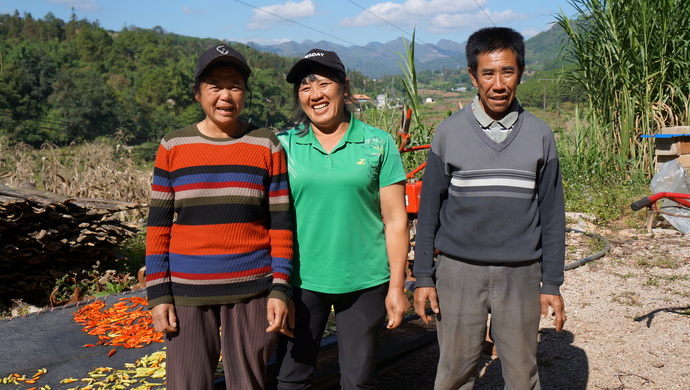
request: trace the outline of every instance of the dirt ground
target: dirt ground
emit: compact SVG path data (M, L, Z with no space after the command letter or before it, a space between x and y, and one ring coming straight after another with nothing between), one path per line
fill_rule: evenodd
M581 221L571 227L601 236L611 244L607 254L580 267L566 271L562 294L565 300L568 319L562 332L556 333L551 320L542 320L538 358L542 389L563 390L690 389L690 238L672 229L653 229L651 234L645 230L623 229L601 229ZM432 389L439 347L435 344L424 352L416 355L380 378L380 389ZM503 389L499 359L488 354L482 356L475 389ZM602 249L601 241L576 232L568 234L568 259L582 259Z
M538 359L542 390L575 390L690 389L690 236L685 236L666 225L657 223L651 233L645 230L624 228L601 228L576 218L569 226L577 231L567 234L567 265L601 251L607 241L610 247L604 256L566 272L562 289L568 319L562 332L555 332L551 320L542 320L539 341ZM380 376L379 390L432 389L438 357L438 347L435 343ZM475 390L503 389L500 359L487 353L480 362Z

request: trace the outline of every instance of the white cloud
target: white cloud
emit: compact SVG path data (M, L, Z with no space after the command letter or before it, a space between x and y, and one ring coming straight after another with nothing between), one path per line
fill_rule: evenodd
M434 33L445 33L463 30L472 27L485 26L489 23L492 22L499 26L506 25L517 20L528 19L527 15L517 13L511 10L507 10L498 12L493 12L489 9L484 9L477 12L464 14L443 14L432 17L427 25L427 31Z
M414 28L431 33L444 34L466 30L494 23L499 26L511 24L517 20L529 19L529 16L509 9L500 11L492 11L487 5L489 0L407 0L403 2L387 1L376 4L352 18L344 19L338 24L342 27L355 27L378 26L386 27L388 23L400 28L410 30Z
M285 19L294 20L308 18L316 14L316 8L312 0L304 0L300 2L289 1L284 3L261 7L253 11L253 15L247 27L250 30L256 30L269 29L273 24L287 22Z
M69 8L74 8L75 10L86 11L90 11L99 9L100 7L97 0L47 0L50 2L55 3L62 4Z
M434 17L451 17L460 16L471 17L469 13L477 10L477 4L484 6L487 0L442 0L406 0L405 2L399 3L391 1L375 4L355 17L343 19L340 23L340 26L347 27L359 27L386 24L386 21L401 27L422 26L430 26Z
M188 6L184 6L182 12L188 15L203 14L201 15L206 14L206 10L202 8L203 9L194 10L196 9L191 8Z
M249 37L251 38L241 38L236 41L247 44L251 42L256 43L262 45L277 45L283 43L289 42L292 40L288 38L264 39L266 38L255 38Z
M477 3L484 6L487 0L481 0L477 2L473 0L407 0L403 5L406 11L412 15L423 15L446 14L452 14L470 11L477 9Z

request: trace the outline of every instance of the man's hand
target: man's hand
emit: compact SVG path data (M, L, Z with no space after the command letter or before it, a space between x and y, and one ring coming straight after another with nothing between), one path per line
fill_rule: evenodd
M267 320L269 325L266 330L267 333L274 332L278 332L292 338L294 335L292 328L294 328L294 304L290 303L290 310L288 309L288 305L280 299L274 298L269 298L267 305Z
M174 305L170 303L163 303L155 306L151 311L152 318L154 323L154 327L156 331L160 332L171 333L178 331L177 322L177 318L175 312Z
M564 324L567 319L565 311L565 307L564 302L562 296L558 295L541 294L540 298L541 302L541 319L546 319L548 314L549 308L550 306L553 310L552 316L556 316L553 324L556 328L556 331L559 332L563 329Z
M426 302L428 301L432 310L435 314L439 313L438 301L435 287L417 287L414 292L414 304L416 313L426 324L430 324L434 317L426 314Z
M403 317L407 310L409 309L410 305L409 301L402 288L394 288L389 290L385 301L388 318L387 328L392 329L401 325Z

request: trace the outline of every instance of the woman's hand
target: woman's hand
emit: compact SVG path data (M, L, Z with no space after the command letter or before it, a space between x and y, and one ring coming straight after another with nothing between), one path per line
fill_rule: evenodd
M267 320L269 325L266 330L267 333L274 332L278 332L292 338L294 335L292 328L294 328L294 305L291 300L289 306L281 300L277 298L268 298L267 309Z
M403 317L410 307L410 303L402 288L390 288L385 301L388 318L387 328L392 329L397 327L402 324Z
M152 318L154 323L154 327L156 331L160 332L171 333L178 331L177 322L177 318L175 312L174 305L170 303L161 303L163 304L156 305L151 311Z

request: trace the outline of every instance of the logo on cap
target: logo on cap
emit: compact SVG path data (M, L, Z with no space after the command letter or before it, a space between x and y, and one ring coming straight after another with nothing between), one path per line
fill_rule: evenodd
M229 52L228 48L225 46L221 45L216 47L216 50L223 55L227 55Z
M317 52L313 53L309 53L302 58L308 59L306 58L316 57L314 56L322 57L326 54L321 52L320 52Z

